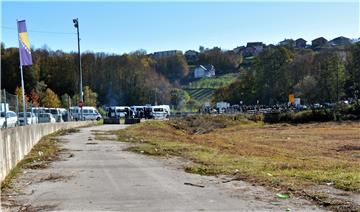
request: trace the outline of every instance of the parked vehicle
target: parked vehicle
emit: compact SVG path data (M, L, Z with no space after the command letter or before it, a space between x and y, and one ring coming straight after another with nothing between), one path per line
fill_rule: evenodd
M230 103L224 102L217 102L216 105L216 109L217 109L219 113L224 113L226 110L227 109L230 107Z
M61 109L59 108L46 108L45 111L45 113L51 113L53 115L57 122L63 122L61 111Z
M45 109L48 109L44 107L34 107L33 106L32 111L35 115L37 115L41 113L45 113Z
M24 113L22 112L20 113L19 114L19 122L20 126L24 126L25 124L25 119L26 117L26 121L27 125L36 124L38 123L38 119L34 113L30 112L26 112L25 117L24 119Z
M1 112L0 115L0 128L4 128L15 127L18 125L18 119L16 113L12 111L7 111L6 114L6 120L5 118L5 112ZM6 121L6 124L5 122Z
M170 116L170 106L168 105L159 105L157 106L162 107L166 110L168 117Z
M54 117L51 113L41 113L39 114L38 115L38 123L56 123L56 119Z
M132 111L130 107L126 106L112 106L107 108L107 112L111 111L109 112L111 113L109 117L114 117L121 118L126 117L131 115L130 112L132 113Z
M152 106L151 109L152 109L150 114L152 118L157 119L162 119L169 118L170 113L167 107L163 105L158 105L160 106Z
M86 107L82 107L82 120L100 120L102 117L99 113L95 107L94 107L84 106ZM80 120L81 114L81 108L79 107L71 107L70 110L71 115L73 116L76 121Z
M144 118L145 116L145 107L143 106L132 106L130 107L134 114L136 118Z

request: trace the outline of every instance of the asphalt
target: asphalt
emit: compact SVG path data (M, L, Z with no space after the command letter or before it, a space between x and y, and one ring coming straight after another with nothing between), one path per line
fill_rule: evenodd
M123 129L125 125L103 125L87 128L81 128L80 132L61 137L61 146L66 149L63 159L52 163L50 167L44 170L33 170L22 173L22 181L27 179L30 183L22 183L21 194L10 196L17 204L26 206L38 210L69 211L284 211L289 208L293 211L316 211L322 210L309 202L301 199L293 198L286 200L280 200L276 198L274 193L264 188L240 181L228 181L223 177L211 177L185 173L181 167L183 162L177 159L157 158L125 151L129 144L112 140L96 140L94 136L94 130L118 130ZM55 179L45 180L44 176L51 176Z

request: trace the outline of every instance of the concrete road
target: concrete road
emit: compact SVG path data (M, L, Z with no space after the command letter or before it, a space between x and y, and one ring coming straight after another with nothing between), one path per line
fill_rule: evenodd
M228 182L220 177L209 177L185 173L178 159L164 159L147 156L124 151L128 144L111 140L103 140L99 141L94 138L94 130L110 130L123 129L125 125L103 125L87 128L82 128L80 132L60 137L66 141L61 143L62 147L68 149L61 160L52 163L50 167L44 170L27 170L16 180L21 187L21 191L9 197L17 204L36 210L99 211L250 211L284 211L288 208L294 211L316 211L321 210L309 202L300 199L280 200L275 198L275 194L263 188L240 181L234 181ZM200 187L194 185L205 186Z

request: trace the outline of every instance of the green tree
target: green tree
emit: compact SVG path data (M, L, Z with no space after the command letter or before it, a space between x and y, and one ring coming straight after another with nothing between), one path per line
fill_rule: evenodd
M350 48L350 52L347 59L347 74L346 91L348 95L348 96L352 97L359 98L360 94L360 42L358 42Z
M345 68L344 63L337 52L322 52L315 56L314 63L314 67L313 74L318 83L318 88L314 92L319 92L318 98L319 103L331 102L336 102L338 98L340 99L344 96L345 74Z
M290 77L289 76L288 68L293 59L293 53L289 49L282 47L277 47L268 49L261 53L256 59L254 66L255 75L256 93L260 102L267 104L273 104L277 103L286 102L289 93L291 89Z
M71 105L71 100L70 96L66 93L62 95L61 98L62 107L67 108L73 105Z
M186 105L190 99L190 95L185 91L181 89L176 88L170 91L171 101L171 106L172 104L175 108L176 109L180 109Z
M316 79L312 76L308 75L303 78L303 80L294 86L295 95L302 98L302 101L311 104L316 103L317 99L319 98L317 90L318 90L318 83Z

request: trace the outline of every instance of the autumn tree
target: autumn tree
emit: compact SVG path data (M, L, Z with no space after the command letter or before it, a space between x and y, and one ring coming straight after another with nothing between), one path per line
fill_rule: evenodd
M89 86L85 86L84 89L84 102L86 106L94 106L94 108L97 104L97 96L98 96L96 92L93 92L91 88Z
M155 69L164 76L171 82L180 81L183 77L187 76L189 72L189 68L186 59L184 55L176 55L174 56L161 58L157 60L156 64Z
M17 96L18 101L19 111L22 111L23 106L22 91L21 87L16 87L15 91L15 95ZM27 95L26 94L25 92L25 102L27 109L29 106L29 99Z
M57 94L52 91L51 89L47 88L45 93L45 97L42 100L42 105L49 108L56 108L61 106L61 103L59 98Z
M35 89L32 89L30 93L30 100L32 104L33 107L39 107L40 105L40 97L36 91Z
M216 48L216 47L212 49L207 51L202 52L199 56L199 60L198 63L200 65L205 65L210 64L214 65L214 66L216 70L216 74L224 74L232 72L237 72L239 66L242 62L242 56L229 51L225 52L220 49L221 48Z

